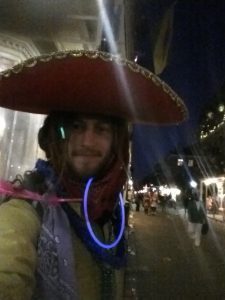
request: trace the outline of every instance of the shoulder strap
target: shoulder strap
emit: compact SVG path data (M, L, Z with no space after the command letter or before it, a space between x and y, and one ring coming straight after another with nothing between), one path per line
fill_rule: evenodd
M24 189L26 189L30 191L35 192L42 194L43 193L47 190L47 186L45 183L45 179L38 172L34 171L29 171L24 173L24 178L19 173L11 183L19 188ZM32 200L33 199L21 199L21 201L25 201L35 208L41 220L43 217L43 212L44 212L42 204L40 202ZM5 196L0 196L0 205L9 201L14 198L12 197L14 196L7 196L3 195Z

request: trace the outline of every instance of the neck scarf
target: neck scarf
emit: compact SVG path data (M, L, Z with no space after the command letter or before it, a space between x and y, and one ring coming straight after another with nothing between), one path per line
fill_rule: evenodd
M122 164L117 161L114 164L111 169L104 178L93 182L89 194L88 208L89 214L89 218L94 221L100 219L106 215L111 215L115 208L119 193L122 189L124 183L126 179L126 173ZM49 162L39 159L37 162L35 167L41 175L46 178L49 188L49 193L56 193L57 196L62 197L79 198L83 198L83 195L85 187L85 183L77 182L71 179L65 171L60 183L57 176L51 166Z

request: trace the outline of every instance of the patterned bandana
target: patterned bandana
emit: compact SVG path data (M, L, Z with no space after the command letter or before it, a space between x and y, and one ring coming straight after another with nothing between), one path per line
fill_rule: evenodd
M43 213L42 226L38 246L37 286L33 300L75 300L79 299L77 292L76 277L74 263L74 259L71 235L71 227L87 248L91 253L95 259L104 264L104 263L114 268L119 268L125 265L125 260L124 241L122 240L113 254L108 251L101 248L93 241L86 227L84 220L78 216L68 204L59 205L54 205L50 204L46 201L43 205ZM48 162L39 159L36 164L36 171L44 177L49 187L49 192L54 193L58 196L68 196L68 194L63 187L59 184L58 179L53 170ZM103 212L112 212L115 210L116 200L111 206L105 205L103 210L93 210L100 218ZM73 187L69 192L69 196L77 197L80 197L82 189ZM116 217L117 213L115 212L115 218L112 218L112 223L114 223L114 233L117 234L117 226ZM102 187L102 183L96 187L96 191L92 194L92 198L96 195L99 187ZM108 178L105 182L108 182Z
M74 257L72 248L71 233L70 225L67 217L60 205L54 206L49 206L45 205L42 226L38 244L38 257L37 280L37 284L35 294L33 298L35 300L75 300L79 299L77 293L74 263Z

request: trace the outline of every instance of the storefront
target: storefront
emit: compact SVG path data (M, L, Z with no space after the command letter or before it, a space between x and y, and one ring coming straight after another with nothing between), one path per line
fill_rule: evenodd
M202 179L200 183L200 193L202 201L203 201L208 212L216 213L224 210L225 208L225 176L220 176L222 177L214 177Z

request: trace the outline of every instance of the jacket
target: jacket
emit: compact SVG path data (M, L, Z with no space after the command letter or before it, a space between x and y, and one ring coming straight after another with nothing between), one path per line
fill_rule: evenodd
M204 207L203 207L201 202L199 202L199 208L198 208L195 200L190 200L188 204L188 218L189 222L196 223L201 223L201 224L205 223L206 219L205 210L204 212Z
M36 282L36 277L35 273L37 266L37 247L41 226L41 219L34 207L24 200L17 199L13 199L0 205L0 299L9 300L32 300L35 292ZM75 267L77 276L77 287L80 300L101 300L101 271L99 265L77 236L73 233L74 256L76 256L76 263ZM114 299L118 300L123 298L123 270L115 271L115 281L116 285ZM75 207L73 209L79 209Z

